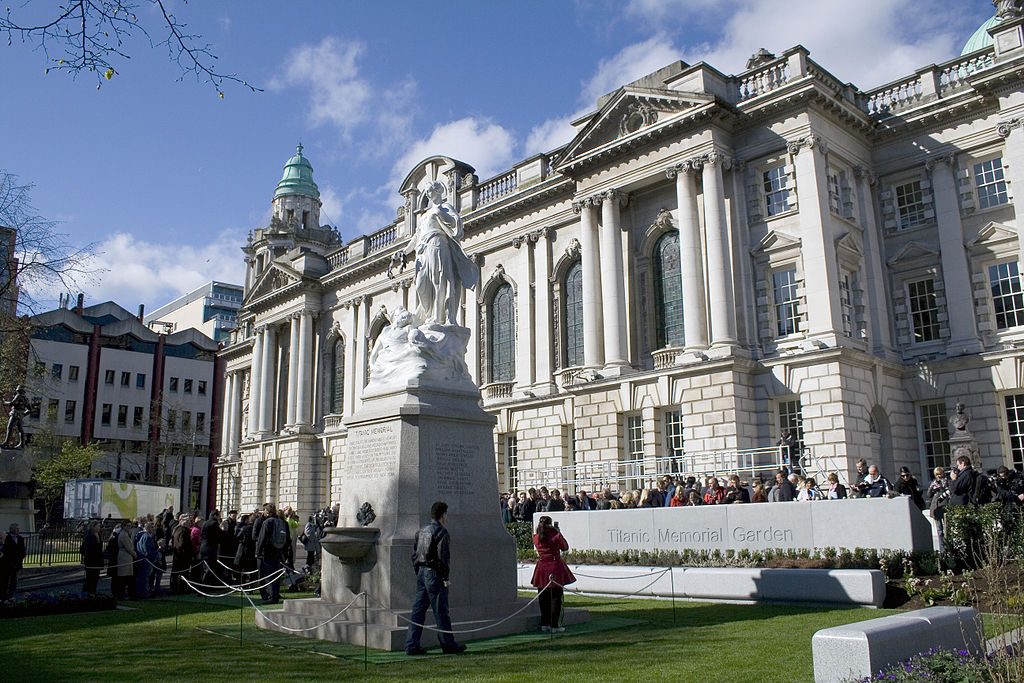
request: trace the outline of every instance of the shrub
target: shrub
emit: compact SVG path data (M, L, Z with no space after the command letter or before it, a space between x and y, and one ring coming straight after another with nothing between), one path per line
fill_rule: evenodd
M107 610L116 608L117 603L113 596L108 594L101 594L92 596L61 592L56 594L30 593L22 599L0 604L0 618L10 618L65 614Z

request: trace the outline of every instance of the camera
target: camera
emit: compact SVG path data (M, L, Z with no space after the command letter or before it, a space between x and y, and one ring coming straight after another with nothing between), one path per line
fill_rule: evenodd
M554 528L558 529L559 528L559 524L556 520L553 524Z

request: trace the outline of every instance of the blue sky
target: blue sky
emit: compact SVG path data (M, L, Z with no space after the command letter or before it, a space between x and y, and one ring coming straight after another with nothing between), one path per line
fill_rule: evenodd
M431 154L446 154L470 163L483 180L521 159L568 141L568 121L592 108L597 97L676 59L706 62L727 73L737 73L759 46L777 53L798 43L838 78L868 89L956 55L973 30L994 12L990 0L800 0L777 3L762 0L534 0L421 3L400 1L358 2L170 1L178 17L212 44L219 70L234 72L265 89L261 94L228 84L222 100L213 88L186 77L166 57L166 48L153 48L142 38L127 45L131 60L114 62L118 74L97 91L93 75L44 74L46 55L17 39L0 49L0 167L35 185L32 201L40 214L58 222L73 244L95 243L97 276L83 288L90 304L112 299L132 311L143 302L149 311L209 279L242 282L241 247L249 230L267 225L272 194L284 164L301 140L324 199L323 222L337 227L346 240L376 230L394 219L399 182L417 161ZM139 17L158 34L158 15L143 2ZM55 305L57 292L37 294Z

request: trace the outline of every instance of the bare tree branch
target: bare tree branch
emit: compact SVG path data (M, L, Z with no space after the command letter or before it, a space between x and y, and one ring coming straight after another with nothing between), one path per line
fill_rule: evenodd
M5 16L0 17L0 35L6 34L9 47L17 36L23 43L37 43L51 63L45 71L56 70L68 72L74 77L83 72L95 72L97 80L97 88L120 72L115 64L130 59L125 44L132 38L143 35L151 46L167 46L169 58L181 67L180 81L187 75L194 75L197 81L211 84L223 99L225 82L235 82L256 93L263 91L234 73L224 73L212 68L217 59L210 44L202 42L202 35L188 31L188 26L167 10L164 0L71 0L57 6L57 17L45 18L49 10L35 11L36 16L41 14L45 17L32 22L26 15L40 6L27 1L13 11L7 6ZM165 38L155 41L137 14L140 4L155 6L161 14L160 33L167 33Z

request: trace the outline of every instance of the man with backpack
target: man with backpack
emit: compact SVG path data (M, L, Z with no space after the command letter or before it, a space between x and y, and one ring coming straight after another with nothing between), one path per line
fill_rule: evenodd
M264 507L264 519L260 527L258 539L256 545L256 552L259 563L259 576L262 584L283 569L287 550L291 543L289 526L285 520L278 517L276 507L271 503L267 503ZM278 575L260 590L264 604L274 604L280 602L280 575Z
M957 466L951 473L950 494L948 505L981 505L992 501L992 487L988 478L973 469L970 458L966 454L957 458Z
M158 548L154 536L154 525L148 521L135 536L135 548L137 556L137 571L135 576L136 584L136 597L140 599L149 597L149 579L158 559Z

